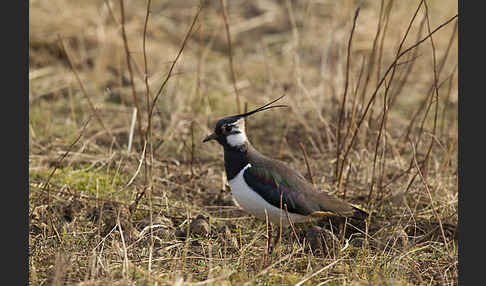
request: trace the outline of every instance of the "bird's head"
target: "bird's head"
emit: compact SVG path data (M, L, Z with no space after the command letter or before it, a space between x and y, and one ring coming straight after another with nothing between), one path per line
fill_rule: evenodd
M265 110L273 108L284 107L288 107L285 105L281 105L269 106L284 97L284 95L271 102L264 105L254 110L242 114L225 117L221 119L217 122L213 133L206 137L202 142L207 142L213 140L215 140L224 147L238 148L246 144L248 140L245 131L245 122L244 118L255 113Z

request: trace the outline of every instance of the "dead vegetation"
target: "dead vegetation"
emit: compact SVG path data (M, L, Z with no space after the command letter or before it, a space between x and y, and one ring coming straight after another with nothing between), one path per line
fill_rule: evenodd
M29 280L31 285L350 285L457 285L457 96L457 2L415 1L202 1L51 1L30 1L29 142ZM219 118L245 108L251 109L283 94L291 110L267 112L249 119L247 129L253 145L264 153L283 160L306 175L317 187L372 210L371 219L362 225L346 225L344 234L337 221L298 225L295 233L283 229L281 242L270 255L266 247L266 223L248 216L235 205L225 181L220 146L200 143Z

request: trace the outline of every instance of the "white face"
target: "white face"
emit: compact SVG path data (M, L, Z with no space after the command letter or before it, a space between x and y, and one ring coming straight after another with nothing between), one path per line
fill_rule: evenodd
M247 140L247 137L244 130L244 123L243 119L242 119L233 123L224 125L222 126L224 134L226 134L226 140L228 144L232 147L237 147L241 146L245 144Z
M244 145L247 140L246 134L243 131L242 133L234 134L227 136L226 139L228 144L233 147L238 147Z

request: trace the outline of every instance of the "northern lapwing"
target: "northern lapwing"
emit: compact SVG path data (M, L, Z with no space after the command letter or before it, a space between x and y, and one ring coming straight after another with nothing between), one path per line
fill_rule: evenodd
M270 158L257 151L251 144L246 136L244 118L258 112L277 107L288 107L284 105L269 106L282 98L283 96L252 111L237 115L222 118L217 122L214 132L203 140L204 143L215 139L224 148L224 165L228 181L233 197L244 210L257 218L265 220L267 216L269 221L275 224L285 226L289 225L289 218L294 224L320 218L337 216L342 217L364 219L368 213L355 206L325 192L320 192L298 172L281 161Z

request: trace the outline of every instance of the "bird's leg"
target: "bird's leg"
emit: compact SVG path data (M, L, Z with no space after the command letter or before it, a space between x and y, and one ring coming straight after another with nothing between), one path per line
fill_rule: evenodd
M271 223L268 218L268 214L265 208L265 214L267 230L267 241L266 250L264 254L264 258L263 261L265 266L267 263L267 257L269 257L270 256L272 252L271 245L272 227Z
M273 245L271 243L272 237L272 233L273 229L272 228L272 224L269 222L268 221L267 228L267 252L269 256L272 254L273 249Z
M276 248L280 241L281 237L281 229L280 225L277 225L277 231L276 235L274 239L274 248Z
M345 217L344 222L343 222L339 224L339 233L341 240L341 242L344 242L345 241L345 237L347 224L347 217L346 219Z

